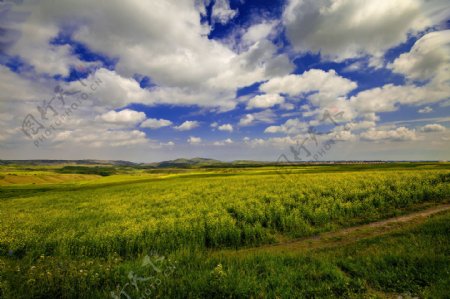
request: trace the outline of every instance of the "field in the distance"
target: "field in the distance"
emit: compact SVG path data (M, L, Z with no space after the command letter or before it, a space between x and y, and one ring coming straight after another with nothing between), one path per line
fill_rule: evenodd
M447 210L428 217L415 217L400 223L394 222L380 228L361 225L450 203L450 163L388 163L376 165L323 165L177 169L155 169L128 166L8 165L0 166L0 298L150 298L154 297L183 298L307 298L352 297L395 298L399 295L438 298L446 298L450 282L450 214ZM358 235L338 233L344 229L356 226L365 227ZM313 236L336 231L328 239L316 241ZM277 250L267 244L279 244L283 250Z

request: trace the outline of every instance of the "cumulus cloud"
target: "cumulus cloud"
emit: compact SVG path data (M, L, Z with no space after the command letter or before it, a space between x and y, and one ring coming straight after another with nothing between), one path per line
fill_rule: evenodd
M266 21L261 23L252 26L248 28L246 32L242 35L242 41L247 44L253 44L270 36L270 35L274 30L275 26L279 23L276 21Z
M310 94L308 97L313 103L317 104L321 102L329 102L335 100L339 97L345 95L349 92L357 87L356 83L340 76L333 70L325 71L317 69L312 69L300 75L290 75L274 78L265 83L260 86L260 90L267 93L273 93L286 94L290 96L300 96Z
M328 135L329 138L334 141L353 141L357 140L357 136L353 134L350 130L337 130L329 134Z
M351 106L360 113L384 112L395 111L399 108L399 105L418 105L438 102L448 98L450 86L440 85L442 86L430 85L419 86L411 85L407 85L399 86L391 84L387 84L382 87L379 87L363 91L354 96L351 97L348 103Z
M283 124L279 126L270 126L265 129L264 133L282 133L291 135L294 134L298 134L306 131L308 127L308 123L303 121L301 121L298 119L289 119Z
M170 120L162 119L150 118L141 123L140 127L154 129L170 126L172 125L172 122Z
M203 141L202 140L200 137L190 136L187 140L188 143L193 145L195 144L199 144Z
M95 87L92 97L95 97L100 105L115 108L123 107L131 103L141 103L149 105L153 105L156 101L156 98L152 97L149 91L145 89L141 89L138 82L131 78L121 77L116 71L100 68L86 78L83 82L86 85ZM69 83L69 87L73 89L79 88L80 83L76 81Z
M230 124L224 124L219 126L218 125L218 130L222 131L233 132L233 126Z
M21 4L21 9L30 13L29 18L15 27L21 34L17 42L11 50L10 55L19 55L39 72L53 74L67 75L71 67L85 63L79 61L71 44L56 45L49 42L62 32L71 35L73 39L84 44L92 51L117 59L117 64L113 73L102 72L112 80L120 82L117 89L121 92L117 95L105 90L100 94L104 101L111 101L112 108L132 99L148 104L161 103L215 107L220 107L224 110L231 109L236 105L235 96L236 89L276 76L288 74L294 67L285 54L280 54L276 45L266 39L256 42L249 48L241 52L234 51L225 44L207 37L211 29L201 22L200 14L205 5L195 5L194 1L179 1L175 0L150 2L144 4L140 1L133 0L126 3L114 0L107 3L83 0L79 1L61 0L56 3L50 0L43 0L38 3L33 1ZM132 79L136 73L150 77L155 85L152 89L140 91L133 86ZM215 5L216 16L222 20L232 17L228 1L217 1ZM107 87L113 91L116 87L112 84ZM123 101L121 95L125 92L127 96ZM112 95L111 100L106 95Z
M260 95L256 96L251 99L250 100L247 105L247 109L262 108L270 108L276 105L280 105L284 103L284 98L281 96L277 94L263 94L265 95Z
M145 144L149 142L144 132L137 130L112 130L100 128L94 128L90 130L79 129L64 131L57 134L54 139L55 142L64 142L70 144L77 144L78 146L98 148L103 147L128 147L140 144Z
M238 125L241 126L248 126L253 125L257 123L271 123L275 121L276 115L272 110L269 109L267 110L256 113L246 114L242 117L241 118Z
M98 117L98 119L108 123L119 124L126 124L131 125L139 123L143 121L146 117L145 113L127 109L117 112L113 110L103 114Z
M216 39L210 34L214 24L230 22L236 15L227 1L215 1L213 26L203 22L210 0L174 0L146 2L131 0L126 3L115 0L109 2L41 0L24 2L20 9L28 13L28 17L10 27L19 33L15 42L2 49L7 55L0 58L2 64L10 56L17 57L21 63L17 70L0 65L0 103L6 113L0 113L1 139L3 144L15 146L25 138L17 129L18 121L10 115L23 115L36 110L36 106L54 95L53 89L59 83L65 90L80 88L79 82L66 82L59 77L66 76L74 66L86 66L95 71L82 82L96 87L87 101L74 113L54 139L56 145L75 143L88 148L114 147L119 148L139 144L146 149L153 144L142 131L125 128L142 122L139 128L155 129L175 125L169 120L158 118L145 119L145 113L126 109L133 103L146 105L197 106L202 108L201 113L214 113L227 111L246 104L248 109L268 109L257 113L242 113L238 125L247 134L262 134L260 127L248 127L257 124L267 124L264 133L288 135L269 139L256 138L243 141L256 145L284 145L294 143L297 136L303 137L308 126L320 124L325 111L343 114L332 134L326 137L342 140L356 140L359 133L362 140L417 140L416 131L402 127L376 127L379 113L396 111L405 106L418 106L418 113L430 113L434 104L444 107L450 103L449 30L430 32L441 28L435 25L448 16L448 2L439 0L369 1L345 0L288 0L281 20L251 20L221 39ZM386 50L408 39L418 38L412 48L395 59L387 66L391 71L404 76L407 83L400 85L388 84L380 86L361 80L361 89L354 93L360 78L357 73L365 69L369 62L382 64ZM347 78L333 70L310 69L301 74L291 74L293 70L303 69L298 52L322 53L322 58L338 61L353 58L336 67L342 70L354 72ZM84 44L86 48L116 61L115 68L100 67L101 62L81 62L71 42L60 44L53 42L59 36L70 36L72 40ZM439 137L426 132L441 132L447 128L436 123L416 128L418 136L427 140ZM211 128L233 133L234 125L224 123L218 113ZM261 83L259 96L245 94L236 99L236 92L244 87L256 86ZM198 121L186 121L173 128L179 131L188 131L200 126ZM283 23L295 54L278 39ZM299 121L297 111L282 112L305 104L302 115L306 122ZM138 80L146 76L152 81L151 87L141 88ZM187 141L193 144L202 143L201 138L192 136ZM216 145L230 144L232 139L215 141ZM156 142L156 146L171 146L171 142ZM436 119L427 119L425 123L443 122ZM344 124L354 132L341 131ZM392 122L400 126L405 122ZM243 144L239 142L230 148Z
M372 141L411 141L417 139L416 132L414 129L412 130L405 127L400 127L395 129L389 130L378 130L374 128L364 132L360 134L361 140Z
M385 51L407 40L408 36L417 34L425 29L439 24L448 17L449 7L445 0L407 0L401 1L379 0L290 0L283 13L283 21L287 31L287 35L296 50L303 53L311 52L316 53L321 53L323 58L338 61L368 55L378 58L382 57Z
M439 76L438 80L442 82L450 79L450 30L445 30L443 31L431 32L418 39L410 51L399 56L392 64L388 65L393 71L405 75L408 79L415 80L429 80Z
M246 114L241 118L239 122L239 126L248 126L252 124L254 122L255 118L253 114Z
M375 113L397 111L403 105L417 105L430 104L445 101L450 93L450 86L445 72L441 72L441 75L434 77L432 81L424 85L418 85L411 84L401 85L387 84L383 86L364 90L348 98L348 94L357 87L356 83L338 75L335 71L331 70L327 72L313 69L300 75L291 75L273 78L260 86L260 90L269 93L275 93L286 94L292 97L306 97L313 109L309 108L302 113L306 117L312 116L321 117L325 111L338 111L343 113L343 121L351 121L358 117L364 117L368 115L372 115L376 117ZM319 124L317 119L315 124Z
M443 132L447 129L445 127L439 124L428 124L422 127L421 127L420 131L423 132L427 133L432 132Z
M174 126L175 130L182 131L186 131L191 130L198 127L199 126L199 122L197 121L186 121L181 124L181 125L175 127Z
M212 13L211 17L212 21L216 23L225 24L227 23L237 15L237 10L231 10L229 0L216 0L216 1L212 9Z
M228 138L222 141L216 141L212 144L214 145L217 146L223 146L229 144L233 144L233 143L232 139Z

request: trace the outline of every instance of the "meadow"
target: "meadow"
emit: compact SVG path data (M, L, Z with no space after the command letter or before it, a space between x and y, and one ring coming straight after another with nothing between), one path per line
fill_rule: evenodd
M390 228L383 234L367 232L363 238L353 241L350 236L334 240L333 246L304 249L294 247L281 251L263 249L272 244L284 244L343 229L450 203L450 163L387 163L378 165L323 165L172 169L154 169L124 166L100 166L82 167L70 165L7 165L0 168L0 298L309 298L352 297L391 298L399 295L435 298L446 298L450 282L450 212L445 212Z

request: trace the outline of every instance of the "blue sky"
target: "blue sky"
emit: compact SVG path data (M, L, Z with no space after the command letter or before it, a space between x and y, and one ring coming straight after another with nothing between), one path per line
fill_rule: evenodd
M274 161L284 154L292 160L447 160L450 155L450 6L446 0L404 0L400 1L376 0L296 0L276 1L224 0L140 1L97 3L86 1L24 1L1 1L0 8L2 36L0 40L0 123L3 129L0 133L0 159L117 159L144 162L198 156L227 160L249 159ZM335 144L328 152L313 156L330 140ZM55 91L56 85L64 92L62 102ZM323 119L328 113L333 119ZM295 156L292 150L303 152ZM71 114L64 116L71 106Z

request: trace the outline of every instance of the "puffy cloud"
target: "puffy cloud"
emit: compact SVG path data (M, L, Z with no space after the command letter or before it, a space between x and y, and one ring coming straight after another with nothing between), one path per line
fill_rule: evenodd
M215 141L213 144L213 145L218 146L223 146L229 144L233 144L233 141L229 138L226 139L222 141Z
M298 145L298 143L303 141L304 139L305 141L306 136L302 135L298 135L296 136L292 136L276 137L264 139L262 138L244 138L244 144L251 146L252 148L259 147L275 147L283 149L284 148L289 145Z
M415 130L411 130L405 127L400 127L395 129L389 130L377 130L374 128L364 132L360 134L361 140L372 141L411 141L417 139L416 132Z
M275 106L275 105L279 105L284 103L284 98L281 96L277 94L265 94L263 95L258 95L254 97L249 101L247 105L247 109L260 108L269 108Z
M125 124L132 125L143 121L146 117L145 113L141 112L134 111L129 109L127 109L117 112L113 110L103 114L98 117L98 119L108 123L119 124Z
M447 129L445 127L439 124L428 124L422 127L421 127L420 131L423 132L427 133L432 132L443 132Z
M252 124L254 122L255 118L253 114L247 114L241 118L239 122L239 126L248 126Z
M418 39L410 51L399 56L393 63L387 66L395 72L403 74L409 79L414 80L426 80L433 79L437 76L440 76L435 79L441 82L450 79L450 30L443 30L445 31L431 32Z
M336 141L355 141L357 138L357 136L353 134L350 130L337 130L337 131L330 133L328 136L331 140Z
M120 76L116 71L100 68L93 73L86 79L81 81L86 85L94 87L93 97L95 97L102 106L107 106L113 109L116 108L125 106L131 103L141 103L151 105L156 102L156 97L153 97L148 90L140 88L139 83L133 79ZM70 83L69 87L73 89L79 88L80 83L76 81Z
M147 75L156 85L151 90L139 91L130 85L125 90L132 89L131 94L133 99L147 104L162 103L216 107L220 107L224 110L231 109L236 105L235 95L236 89L277 76L288 74L294 67L285 54L279 54L277 46L265 39L256 42L249 48L239 53L234 51L220 41L207 38L210 28L201 22L200 14L205 3L199 5L198 1L188 0L151 1L144 4L140 1L133 0L126 3L116 0L106 3L83 0L77 1L62 0L57 3L50 0L43 0L38 3L33 1L21 4L22 10L30 13L29 19L15 26L21 34L10 55L19 55L40 72L67 75L69 67L82 63L75 55L71 44L58 45L50 44L50 40L56 38L60 32L71 34L73 39L83 43L91 50L118 60L114 73L103 73L112 80L121 83L117 89L114 85L108 85L109 89L124 92L123 87L136 74ZM111 105L113 109L130 98L122 100L121 96L105 90L101 95L106 97L102 101L109 101L108 95L112 95ZM223 17L228 1L219 1L215 4L216 12L222 11L219 15Z
M434 110L430 107L428 106L425 107L418 110L418 113L430 113Z
M357 84L349 80L338 75L332 70L327 72L313 69L300 75L290 75L282 77L276 77L261 85L260 90L269 93L276 93L287 94L291 96L304 96L315 109L308 109L302 113L306 117L312 116L321 117L326 110L331 111L338 111L343 113L343 121L350 121L358 117L364 117L368 115L372 115L376 117L375 113L397 111L401 105L418 105L429 104L443 101L447 99L450 92L450 87L445 76L443 75L438 76L428 84L417 86L413 84L399 85L387 84L381 87L364 90L348 98L347 96L349 92L356 88ZM319 124L317 119L315 124ZM274 130L273 128L268 131Z
M170 141L166 143L161 143L161 145L170 146L170 147L175 146L175 143L172 141Z
M365 66L364 62L360 61L356 61L346 66L343 70L343 72L354 72L361 71Z
M279 107L284 110L291 110L295 109L295 105L292 103L285 103L287 102L280 104L280 106Z
M312 69L300 75L290 75L274 78L265 83L260 86L260 90L269 93L276 93L287 94L291 96L300 96L312 93L315 93L309 96L310 100L315 104L322 102L331 102L340 96L344 96L349 92L357 87L356 83L340 76L333 70L325 71L317 69Z
M248 114L244 115L240 120L238 125L241 126L248 126L252 125L256 123L271 123L275 121L276 115L272 110L269 109L264 111L256 113Z
M199 126L199 122L197 121L186 121L181 124L181 125L174 127L176 129L174 130L183 131L191 130L198 127Z
M146 120L139 126L145 128L156 129L164 127L171 126L172 124L173 123L169 120L163 119L150 118Z
M387 84L387 85L363 91L354 96L351 97L348 104L360 113L385 112L396 111L401 104L406 105L418 105L438 102L448 98L450 86L440 85L441 86L431 85L418 86L412 85L397 86L392 84Z
M193 145L195 144L199 144L203 141L202 140L200 137L190 136L187 140L188 143Z
M301 121L298 119L289 119L283 124L279 126L270 126L265 129L264 133L283 133L292 135L293 134L298 134L306 131L308 127L308 123L303 121Z
M112 130L100 128L94 128L90 130L86 130L83 128L81 129L71 130L58 133L53 140L56 142L64 142L68 144L74 143L78 146L99 148L102 147L128 147L140 144L144 144L149 142L144 132L137 130L133 130L129 131L125 130Z
M230 124L225 124L218 126L218 130L223 131L232 132L233 130L233 126Z
M225 24L227 23L237 15L237 10L231 10L229 0L216 0L216 1L212 9L212 13L211 17L212 21L216 23Z
M274 30L275 26L279 23L275 21L270 21L272 22L264 22L250 26L247 30L242 36L242 41L247 44L253 44L268 37Z
M21 35L17 42L13 45L9 51L9 53L20 56L25 59L29 64L33 65L35 70L40 73L44 73L50 75L56 75L69 76L70 67L72 67L85 64L76 57L72 55L72 48L68 45L51 45L50 40L58 35L59 29L56 24L51 24L39 26L35 26L33 23L33 14L29 23L20 23L15 29L20 31Z
M341 61L346 59L368 55L378 58L382 56L386 50L406 41L409 35L414 35L429 27L439 24L448 17L449 7L445 0L405 0L401 1L381 0L290 0L283 14L283 21L286 27L288 37L296 50L303 53L310 52L321 53L324 58L332 60Z

